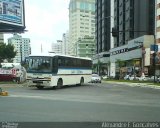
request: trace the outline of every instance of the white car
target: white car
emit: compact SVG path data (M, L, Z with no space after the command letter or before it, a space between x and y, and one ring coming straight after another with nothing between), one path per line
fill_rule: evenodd
M124 78L124 80L129 80L129 75L126 75Z
M106 75L102 76L102 79L107 79L108 77L109 76Z
M130 77L129 75L129 80L138 80L139 78L139 77L132 75Z
M158 83L160 82L160 77L155 76L151 76L149 79L149 81L152 81L153 83L155 77L155 82L159 82Z
M101 83L101 77L97 74L92 74L91 83Z
M141 76L141 78L140 76L138 80L141 81L146 81L150 78L143 76Z

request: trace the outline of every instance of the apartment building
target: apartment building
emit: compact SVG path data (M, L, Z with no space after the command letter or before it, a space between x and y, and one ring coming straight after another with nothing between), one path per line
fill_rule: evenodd
M84 38L85 36L94 37L95 37L95 0L70 0L69 7L69 39L70 45L69 52L70 50L70 55L72 55L76 56L76 43L80 38Z
M69 41L69 32L67 30L67 32L63 34L62 39L62 54L66 55L70 55L69 46L70 48Z
M62 49L62 45L63 41L61 40L57 40L57 42L56 43L52 43L52 50L51 51L57 54L63 54Z
M17 53L14 59L13 60L14 63L20 63L26 60L24 59L29 56L31 53L30 39L28 38L21 38L23 37L17 34L14 34L13 37L9 38L8 39L8 43L14 45L14 50L18 52Z
M76 45L76 56L80 57L84 57L93 58L93 56L94 56L96 51L95 42L95 38L91 37L89 37L85 36L84 38L80 38L76 43L77 47Z

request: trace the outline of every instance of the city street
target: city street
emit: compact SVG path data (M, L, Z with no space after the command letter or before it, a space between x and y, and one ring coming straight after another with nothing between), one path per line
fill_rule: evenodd
M115 121L159 121L160 117L160 110L159 112L160 104L160 89L155 89L136 87L132 87L125 85L111 84L107 84L103 83L101 84L88 84L83 86L79 86L65 87L61 89L55 90L48 88L41 90L36 89L38 88L28 87L23 87L14 85L6 87L3 87L3 89L9 92L9 96L4 97L0 95L0 122L6 121L23 122L92 122Z

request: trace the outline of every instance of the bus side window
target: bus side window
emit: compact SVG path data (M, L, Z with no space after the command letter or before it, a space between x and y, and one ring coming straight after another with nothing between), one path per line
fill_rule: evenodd
M62 65L62 61L61 58L58 58L58 66L61 66Z
M65 65L64 63L65 67L69 67L70 61L69 63L69 58L67 56L64 61L65 61Z
M57 61L57 57L54 57L52 60L52 72L57 73L58 72Z

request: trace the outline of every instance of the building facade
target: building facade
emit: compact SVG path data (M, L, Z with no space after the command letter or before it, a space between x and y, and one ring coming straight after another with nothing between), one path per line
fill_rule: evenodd
M155 1L153 0L115 0L114 7L114 19L115 17L114 24L114 30L117 31L117 35L116 33L114 43L114 47L117 47L122 46L128 43L128 41L139 37L145 35L154 35L155 25Z
M0 44L3 44L4 42L4 37L3 33L0 33Z
M84 36L95 37L95 0L70 0L69 7L69 38L70 46L69 51L71 52L70 55L72 55L76 56L76 43L79 39L80 38L84 38Z
M105 52L110 50L111 46L111 40L110 36L111 30L111 18L112 20L111 11L111 1L109 0L96 0L96 16L95 14L96 20L96 34L95 32L96 36L97 48L97 53Z
M160 0L156 0L156 43L160 45Z
M105 65L107 69L108 75L114 77L123 70L124 73L130 73L134 74L135 72L139 74L149 69L151 64L150 60L150 55L151 50L149 46L155 43L154 39L155 31L155 1L153 0L106 0L108 1L102 0L96 0L96 33L97 51L97 55L94 62L99 63L100 61L100 65ZM114 38L114 42L112 46L109 38L109 33L111 33ZM111 23L111 19L114 19L114 24L112 28L109 28L112 24ZM114 7L113 9L112 2L114 2ZM111 14L114 9L114 15ZM123 64L121 66L120 64L123 60ZM106 36L105 40L102 35ZM109 5L111 9L107 9ZM107 28L107 26L109 29L105 31ZM147 39L150 41L148 43ZM147 60L146 57L149 57ZM103 66L100 68L103 69Z
M114 18L114 1L112 0L96 0L95 7L95 12L96 26L95 31L96 49L96 54L93 59L93 63L95 68L97 68L93 70L98 73L106 71L108 72L106 74L108 75L110 71L109 69L110 61L110 49L113 48L113 42L114 40L112 36L112 30Z
M93 57L95 54L96 47L95 46L95 38L91 37L83 37L85 38L80 38L76 43L77 47L76 45L76 56L81 57L86 57L93 58Z
M139 68L137 68L137 72L140 76L146 69L146 75L147 75L149 68L150 65L147 65L144 63L146 54L148 54L147 51L149 52L150 50L150 45L154 44L155 24L155 1L153 0L115 0L114 5L114 25L113 29L115 33L113 34L114 38L114 49L111 49L111 53L116 53L120 51L124 48L123 47L127 46L128 51L127 52L128 56L130 56L129 58L119 57L120 55L119 54L113 55L111 54L110 59L111 57L111 64L112 62L116 63L114 68L111 69L111 73L113 69L115 73L110 75L115 75L120 73L120 65L119 65L115 62L119 60L117 59L121 59L121 61L125 61L123 67L129 67L124 71L124 74L128 73L129 70L130 72L130 67L134 68L134 64L128 64L127 62L135 60L135 64L136 63L136 59L139 66ZM151 42L146 46L145 35L148 35L147 37L149 38ZM131 74L135 73L132 68L132 70ZM112 59L116 56L117 60ZM137 54L140 53L139 57ZM131 52L129 54L129 51L133 51ZM139 44L138 48L137 44ZM139 52L137 51L139 48ZM150 35L153 37L148 36ZM150 59L149 55L148 58Z
M62 45L63 41L61 40L57 40L57 42L56 43L52 43L52 50L51 51L57 54L63 54L62 49Z
M31 53L30 39L28 38L21 38L23 37L17 34L14 34L13 37L9 38L8 39L8 43L13 45L15 50L16 52L17 50L17 53L14 59L13 60L14 63L20 63L26 60L24 59L29 56Z
M66 55L70 55L69 46L70 48L69 43L69 32L67 30L67 32L63 34L62 39L62 54Z

